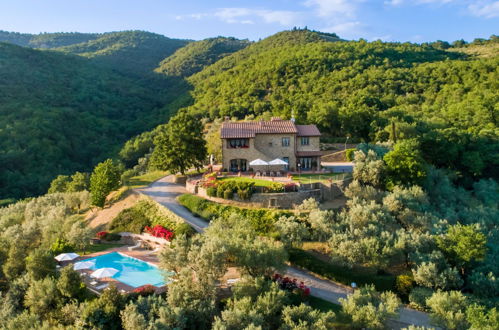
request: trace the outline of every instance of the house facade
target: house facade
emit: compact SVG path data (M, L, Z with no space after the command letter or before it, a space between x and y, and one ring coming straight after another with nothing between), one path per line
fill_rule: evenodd
M250 170L250 162L256 159L261 159L267 162L278 158L288 163L287 170L292 171L315 171L320 169L320 133L315 125L296 125L293 120L285 120L275 117L268 121L259 121L235 122L227 120L223 122L221 129L223 170L233 172L245 172Z

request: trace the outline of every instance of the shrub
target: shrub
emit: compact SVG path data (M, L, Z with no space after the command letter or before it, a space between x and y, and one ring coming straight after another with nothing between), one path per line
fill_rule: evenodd
M284 184L278 182L274 182L268 187L266 188L267 192L272 193L283 192L285 187Z
M297 185L294 183L288 183L284 185L284 191L287 192L292 192L296 191Z
M110 230L120 232L130 232L138 234L142 232L145 226L151 225L150 221L141 210L137 207L138 203L136 206L126 209L122 210L111 222L109 228Z
M154 286L148 284L143 286L142 286L135 289L132 292L141 296L146 296L151 295L155 293L155 289Z
M422 311L426 311L429 309L428 308L426 304L426 300L432 296L434 292L433 290L425 287L416 287L414 288L413 288L409 295L409 300L410 304L409 305L414 308Z
M347 149L345 153L345 156L346 160L350 161L350 162L354 160L354 154L357 149L353 148L349 149Z
M216 197L221 198L223 198L225 190L224 186L223 185L219 185L217 188Z
M105 240L108 241L117 241L121 240L121 235L120 235L116 233L107 233L105 236Z
M146 226L145 229L146 232L156 237L163 238L169 241L173 240L174 233L160 225L157 225L152 228Z
M105 231L100 231L102 232L98 232L96 235L97 238L101 239L105 239L107 234L109 233Z
M185 223L179 223L175 228L175 232L176 236L179 236L184 235L188 237L192 236L195 232L195 231L189 224Z
M414 284L414 280L412 276L412 275L403 274L396 277L396 286L397 290L401 295L406 296L408 295L412 288Z
M216 197L217 195L217 188L215 187L208 187L206 190L207 195L211 197Z
M55 256L56 255L63 253L71 252L75 250L74 246L67 241L66 239L62 238L57 238L55 242L51 245L51 250Z
M232 199L233 195L233 191L229 189L228 189L224 191L223 198L226 199Z

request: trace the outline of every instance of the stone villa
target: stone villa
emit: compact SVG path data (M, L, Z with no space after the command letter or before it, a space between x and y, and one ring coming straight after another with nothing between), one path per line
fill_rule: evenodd
M321 153L319 139L321 134L315 125L296 125L293 120L283 120L278 117L274 117L269 121L242 121L234 122L227 120L223 122L221 130L223 171L245 172L250 170L250 162L256 159L261 159L267 162L278 158L288 163L287 170L292 171L316 171L320 169L320 159Z

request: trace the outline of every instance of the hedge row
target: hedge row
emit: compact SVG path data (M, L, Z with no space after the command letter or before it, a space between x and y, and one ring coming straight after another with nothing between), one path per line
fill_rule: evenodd
M243 208L215 203L197 196L188 194L180 195L178 199L179 203L191 211L191 213L209 221L219 217L226 218L234 213L242 216L250 221L257 232L264 235L272 233L274 230L273 226L279 217L284 216L290 216L294 214L292 212L286 211L263 209Z
M308 270L330 280L342 283L349 286L354 282L359 286L369 284L373 284L378 291L391 291L396 292L396 277L392 275L386 275L364 274L360 273L355 270L337 265L321 260L312 254L300 249L292 248L288 250L289 256L289 260L291 264Z

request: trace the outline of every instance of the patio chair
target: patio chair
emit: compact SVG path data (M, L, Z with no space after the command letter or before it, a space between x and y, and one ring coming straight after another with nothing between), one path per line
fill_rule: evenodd
M102 284L98 286L95 287L96 290L101 290L106 289L109 285L109 283L105 283L103 284Z
M256 177L260 177L261 176L261 172L259 171L257 171L255 175Z
M267 172L263 172L263 176L266 177L267 176Z

